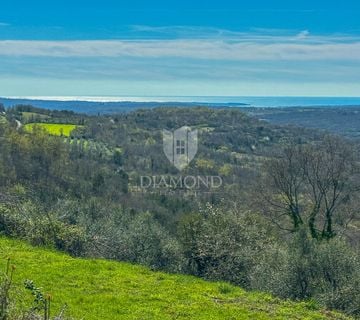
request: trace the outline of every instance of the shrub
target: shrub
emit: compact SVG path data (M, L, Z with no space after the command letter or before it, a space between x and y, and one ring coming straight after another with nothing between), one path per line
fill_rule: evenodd
M120 215L116 216L115 212L111 218L110 217L101 225L96 225L96 230L92 230L94 234L92 245L93 245L92 251L103 257L113 259L138 263L151 267L153 269L160 269L170 271L182 271L184 262L181 248L177 240L170 235L153 217L150 213L143 213L135 215L125 211Z
M80 226L72 225L62 222L50 215L44 213L37 207L30 203L26 203L16 208L10 208L5 205L0 206L0 231L3 235L20 238L27 240L34 245L41 245L50 246L63 251L70 253L71 255L80 256L84 254L87 240L84 230Z
M360 315L360 258L352 248L341 238L336 238L325 241L319 241L311 237L305 230L300 230L302 231L295 235L289 245L288 250L286 266L280 274L279 281L282 285L273 292L283 297L295 299L307 299L312 298L319 302L324 306L328 308L344 311L350 314Z
M188 262L188 272L213 280L226 280L250 289L254 284L255 286L253 273L259 263L265 265L265 261L275 245L274 240L268 237L266 226L262 223L260 218L254 214L248 213L243 214L224 210L209 205L201 213L197 214L189 215L182 220L179 230L179 237L182 241L186 258Z

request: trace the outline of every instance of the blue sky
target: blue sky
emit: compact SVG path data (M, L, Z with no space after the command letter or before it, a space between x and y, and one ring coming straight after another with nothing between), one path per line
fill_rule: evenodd
M356 1L208 1L66 1L5 1L0 3L0 96L64 96L97 95L131 96L202 95L237 95L354 96L360 96L360 3Z

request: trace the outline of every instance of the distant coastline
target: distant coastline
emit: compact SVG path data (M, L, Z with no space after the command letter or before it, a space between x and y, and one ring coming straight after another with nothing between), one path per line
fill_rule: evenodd
M168 103L166 102L175 103L208 103L213 104L217 103L224 104L237 104L253 106L285 107L288 106L329 106L334 105L341 106L360 105L360 97L342 97L300 96L1 96L0 100L20 100L43 101L56 101L71 102L75 101L88 102L111 103L116 102L121 102Z
M100 113L104 114L108 113L127 112L141 108L168 107L185 107L204 106L216 108L228 107L251 108L274 108L299 107L303 108L344 107L360 107L360 97L270 97L226 96L144 96L140 97L124 96L27 96L25 97L0 97L0 101L5 107L9 107L21 104L32 105L36 107L54 110L65 110L83 113L95 114Z

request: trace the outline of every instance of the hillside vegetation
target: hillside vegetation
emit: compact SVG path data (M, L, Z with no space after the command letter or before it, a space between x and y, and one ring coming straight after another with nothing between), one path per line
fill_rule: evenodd
M317 305L329 310L337 310L355 317L360 317L360 235L359 231L360 211L360 146L357 140L349 140L309 129L277 126L252 118L237 109L181 108L159 108L120 114L92 116L72 112L37 109L30 106L17 106L0 112L5 120L0 125L0 235L24 240L33 245L50 247L77 257L109 259L142 265L152 270L196 276L207 281L225 281L249 291L266 292L281 299L290 299L294 301L315 301ZM179 172L163 152L163 130L174 130L185 125L198 130L198 153L184 170ZM144 176L167 181L192 176L204 179L219 176L223 182L220 187L202 185L191 187L161 185L144 187L141 182ZM26 131L26 125L39 122L44 126L78 126L68 137L51 134L46 130ZM79 287L86 292L95 292L89 288L85 275ZM112 293L113 287L109 285L102 288L103 299ZM166 298L179 288L169 286ZM73 294L78 299L85 299L80 290ZM53 270L60 276L64 270L56 266Z
M225 283L215 282L207 282L191 276L173 275L152 271L144 267L123 263L91 259L78 259L50 250L32 247L20 241L10 240L6 238L0 238L0 257L10 257L16 268L14 277L17 295L25 279L32 279L43 291L52 294L54 312L59 310L64 303L68 304L71 315L78 319L93 320L140 319L258 319L349 319L344 316L318 309L314 303L295 303L274 298L267 294L247 292L239 288Z

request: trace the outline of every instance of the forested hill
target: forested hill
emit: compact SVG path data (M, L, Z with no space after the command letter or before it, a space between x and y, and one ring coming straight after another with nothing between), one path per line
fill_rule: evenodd
M342 106L336 107L332 107L311 107L269 108L242 108L243 111L265 121L279 125L292 125L319 129L351 138L360 139L360 106Z
M252 117L277 125L290 125L318 129L352 138L360 138L360 107L355 105L353 106L332 106L302 107L301 105L289 107L253 107L244 103L214 103L182 102L134 102L130 101L116 102L74 101L58 101L3 98L0 97L0 104L3 104L7 109L17 105L32 105L39 108L48 109L55 111L63 110L92 115L106 114L111 115L122 113L127 113L142 109L151 109L161 107L175 107L189 109L199 107L207 107L213 109L224 109L231 108L238 109Z
M222 198L235 199L254 182L261 166L267 158L277 153L283 146L293 143L305 143L311 141L320 141L323 135L315 131L274 126L250 117L236 109L182 108L163 108L140 110L129 113L104 116L87 116L68 111L54 111L35 108L28 106L21 106L7 110L2 117L4 123L3 129L6 136L3 155L12 152L13 162L4 159L4 175L9 182L28 186L46 199L67 196L78 198L91 196L119 201L124 205L137 211L152 209L159 215L169 215L164 220L177 219L177 214L192 209L194 201L175 195L154 201L146 199L160 196L136 194L142 175L180 175L179 171L169 162L163 151L162 129L173 130L186 125L198 130L199 138L198 151L195 158L181 174L210 176L221 175L224 188L215 193L211 191L205 196L213 202L219 202Z

